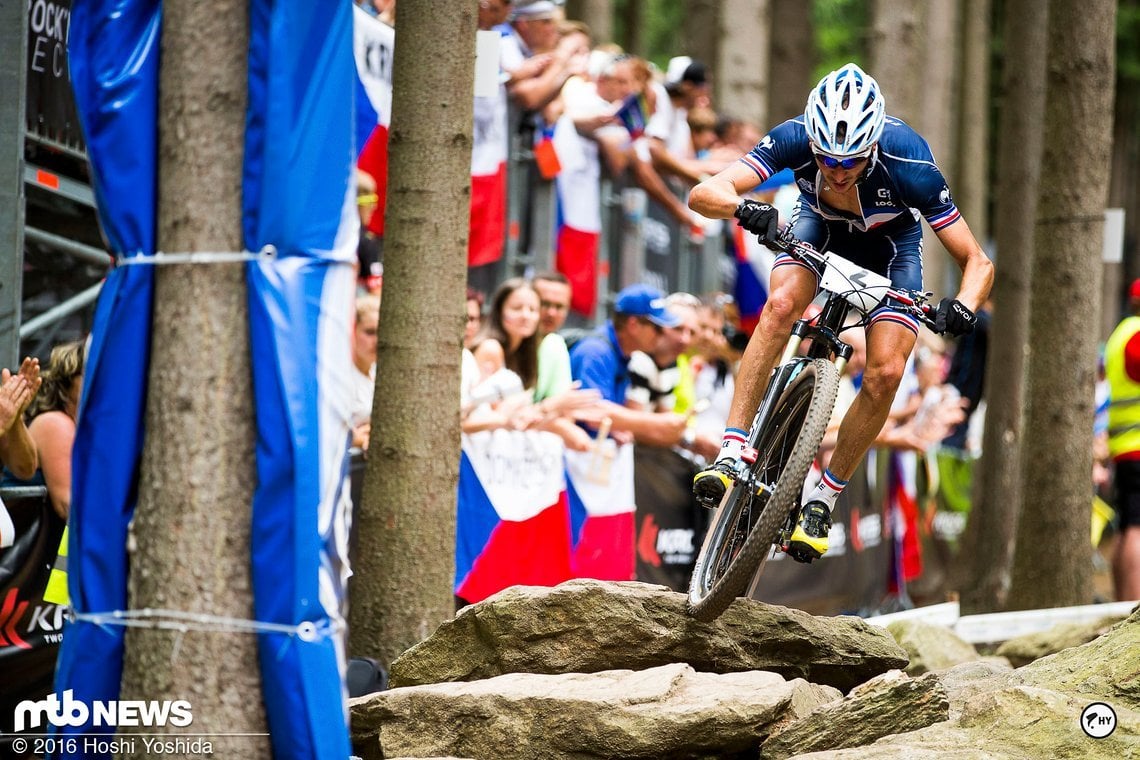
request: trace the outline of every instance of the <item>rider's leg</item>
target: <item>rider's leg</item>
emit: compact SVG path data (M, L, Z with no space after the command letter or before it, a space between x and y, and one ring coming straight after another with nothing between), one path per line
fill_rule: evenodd
M790 335L792 326L814 298L817 288L814 273L799 264L788 263L773 267L770 284L771 294L762 311L758 324L746 349L735 377L734 392L720 453L715 463L696 475L693 482L694 493L699 501L708 506L717 506L731 482L733 464L738 460L746 444L747 432L761 400L773 368Z
M799 319L816 294L817 286L814 274L799 264L789 263L773 267L771 275L771 293L761 313L758 324L746 349L735 377L734 393L727 422L727 427L747 430L751 424L775 364L786 344L794 322Z
M849 479L883 428L905 369L907 360L917 338L916 333L908 327L892 321L880 321L872 324L867 330L867 362L860 389L841 424L835 449L828 468L840 481Z
M789 541L788 554L797 560L809 562L827 552L832 510L839 495L885 423L916 337L915 333L910 327L888 320L872 322L867 332L867 362L860 389L841 424L835 449L821 482L808 498Z

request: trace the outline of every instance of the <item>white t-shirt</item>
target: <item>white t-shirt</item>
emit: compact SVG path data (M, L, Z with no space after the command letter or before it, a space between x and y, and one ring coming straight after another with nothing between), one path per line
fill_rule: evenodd
M376 368L374 363L367 375L361 372L354 365L352 373L352 406L350 416L350 424L354 427L370 420L371 416L375 383L375 376Z

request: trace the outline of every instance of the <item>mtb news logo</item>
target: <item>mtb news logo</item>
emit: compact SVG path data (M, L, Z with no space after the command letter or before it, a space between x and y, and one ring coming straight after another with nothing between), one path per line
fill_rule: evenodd
M73 698L73 689L64 691L62 698L54 693L39 701L25 700L16 705L14 719L14 732L19 733L29 728L43 727L46 722L57 727L69 726L76 727L86 725L90 718L94 726L129 727L144 726L148 727L163 726L186 727L193 722L192 705L187 700L146 700L96 701L88 704Z

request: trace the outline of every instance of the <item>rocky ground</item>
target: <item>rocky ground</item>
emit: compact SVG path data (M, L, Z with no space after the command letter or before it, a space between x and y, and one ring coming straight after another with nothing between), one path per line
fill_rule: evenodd
M515 587L465 610L391 664L390 690L351 700L353 751L365 760L400 758L791 758L1140 758L1140 608L1123 620L1104 620L1004 642L994 655L984 656L949 630L917 622L894 622L885 630L851 616L822 617L750 600L738 600L716 622L705 624L684 614L684 597L661 586L579 580L553 588ZM1091 733L1104 733L1113 709L1116 728L1105 738L1094 738L1081 729L1085 710Z

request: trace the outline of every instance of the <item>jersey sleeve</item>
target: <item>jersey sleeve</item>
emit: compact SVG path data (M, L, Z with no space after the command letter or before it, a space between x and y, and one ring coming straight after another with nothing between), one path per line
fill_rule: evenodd
M761 140L753 149L739 159L743 163L756 172L762 182L784 168L794 168L802 162L803 154L807 149L806 134L801 124L792 118L779 125L766 135Z
M915 162L909 165L910 182L905 194L908 204L917 209L935 232L950 226L962 217L953 199L948 184L931 156L929 161Z

